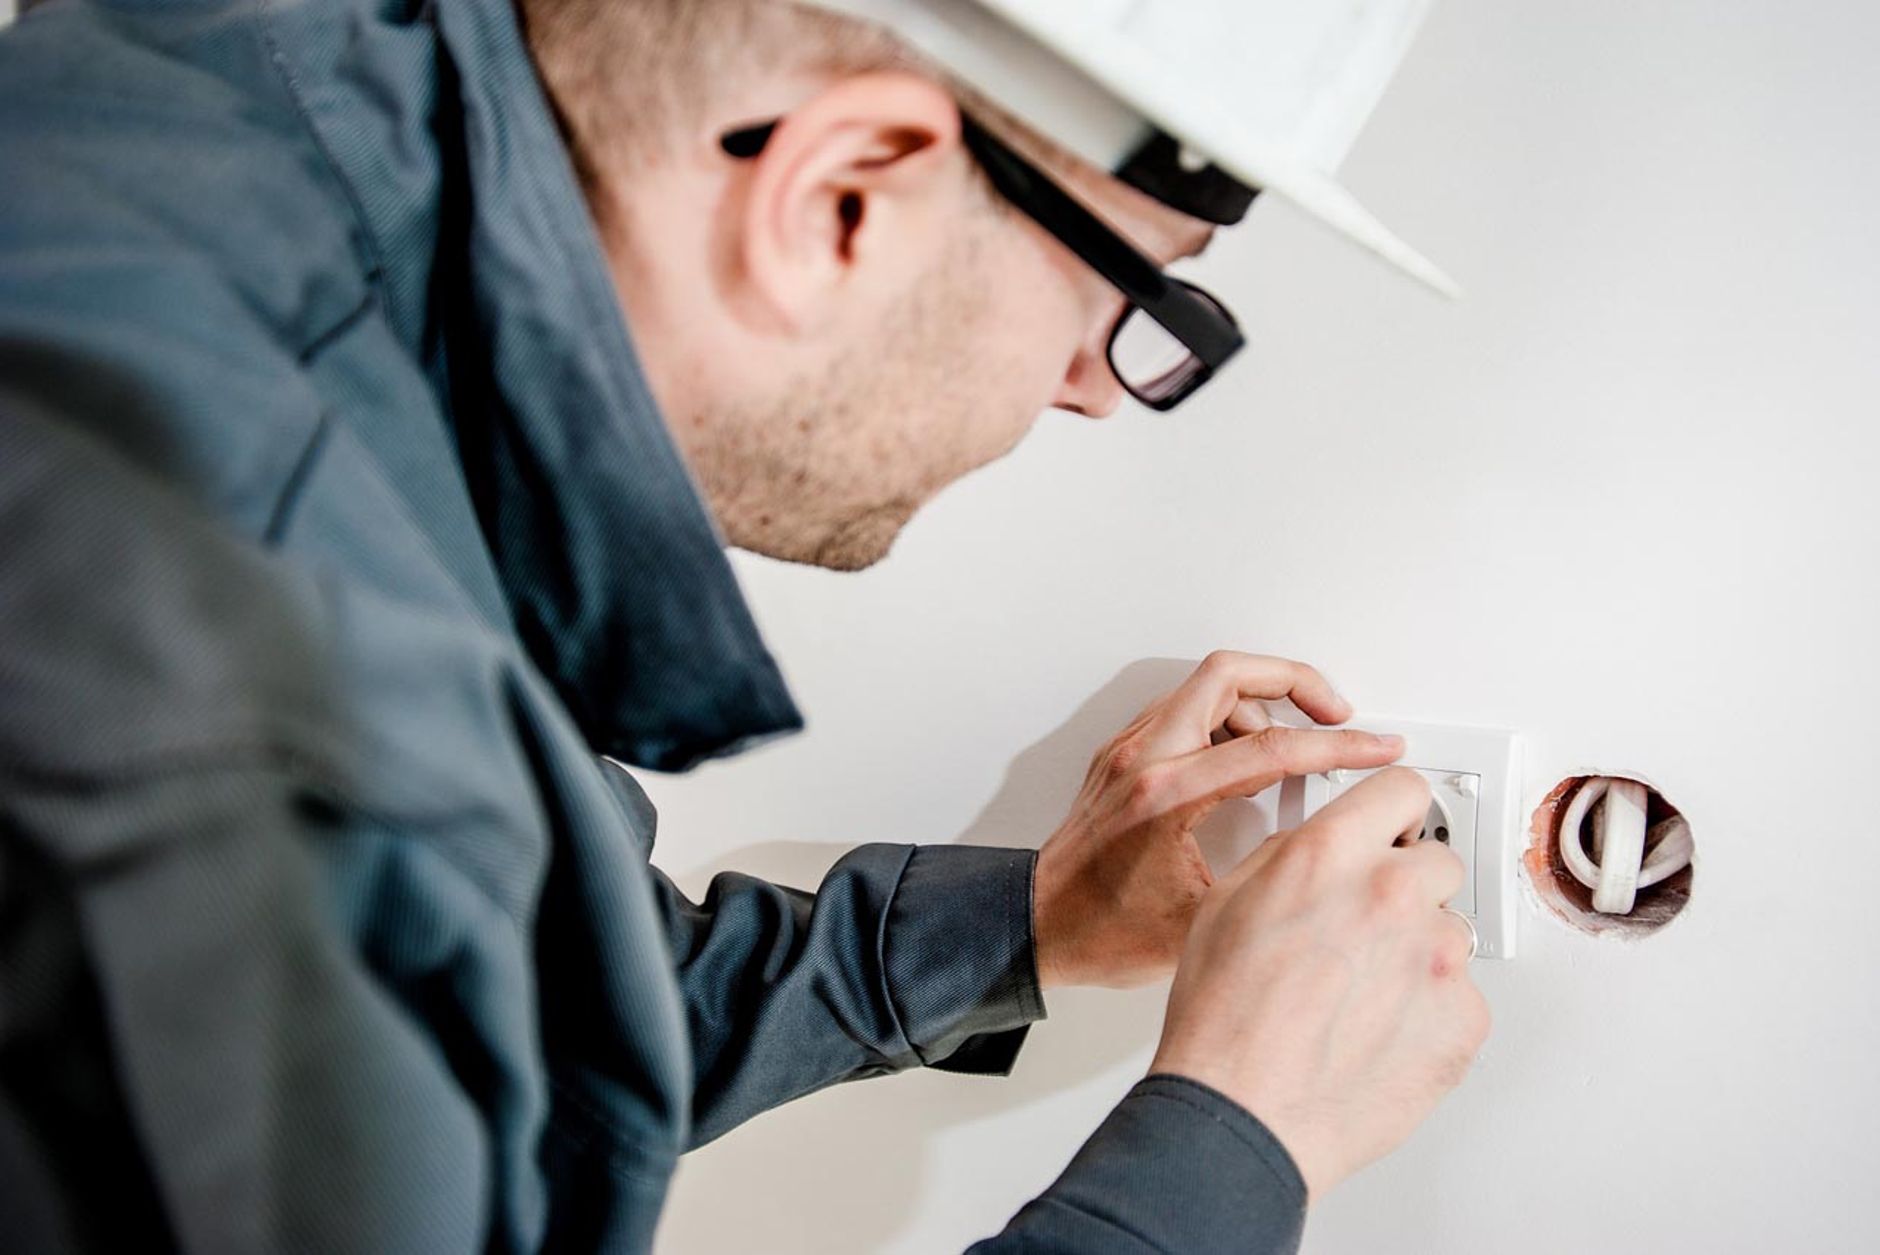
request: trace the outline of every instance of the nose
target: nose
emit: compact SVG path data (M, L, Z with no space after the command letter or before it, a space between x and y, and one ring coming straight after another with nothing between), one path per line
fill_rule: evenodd
M1110 417L1120 405L1124 391L1109 364L1106 345L1085 343L1075 355L1066 371L1052 404L1056 408L1093 418Z

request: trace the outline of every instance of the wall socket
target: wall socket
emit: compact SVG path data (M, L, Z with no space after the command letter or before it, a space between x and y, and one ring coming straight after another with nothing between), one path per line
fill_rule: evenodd
M1359 717L1352 726L1405 738L1406 750L1398 764L1416 769L1430 784L1432 799L1423 827L1422 838L1444 842L1464 862L1465 883L1448 905L1472 918L1479 940L1478 957L1511 958L1514 954L1517 863L1519 856L1521 765L1519 738L1504 730ZM1374 772L1370 770L1343 770L1286 780L1281 787L1277 818L1280 829L1292 829L1328 802Z

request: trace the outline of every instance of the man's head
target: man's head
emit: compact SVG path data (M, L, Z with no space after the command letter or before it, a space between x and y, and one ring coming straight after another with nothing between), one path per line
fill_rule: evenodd
M874 27L777 0L521 0L533 53L566 127L653 392L730 542L772 556L850 570L879 560L916 509L951 481L1010 450L1047 406L1103 417L1122 397L1105 352L1125 298L1049 234L995 194L961 141L960 106L1049 172L1158 263L1200 251L1211 230L1058 150ZM739 160L720 145L727 132L781 118L759 155Z

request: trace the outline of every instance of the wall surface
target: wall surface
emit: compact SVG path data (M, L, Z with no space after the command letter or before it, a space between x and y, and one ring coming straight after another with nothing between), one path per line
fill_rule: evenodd
M741 561L757 611L811 721L809 734L684 778L648 779L664 813L658 859L693 892L726 866L810 884L844 847L869 840L1035 844L1060 820L1088 754L1210 647L1229 646L1313 659L1374 712L1518 728L1528 740L1527 810L1563 776L1591 767L1644 773L1692 818L1700 854L1692 906L1663 933L1636 944L1585 938L1524 903L1517 960L1476 965L1498 1025L1475 1073L1401 1152L1352 1179L1313 1210L1305 1248L1317 1254L1880 1251L1880 1112L1875 720L1880 708L1880 488L1880 328L1879 9L1859 1L1443 2L1345 171L1362 198L1464 282L1470 299L1447 306L1274 203L1216 246L1202 274L1245 315L1253 347L1228 377L1178 416L1046 417L1018 453L945 494L877 570L849 577ZM1009 1080L915 1074L839 1088L762 1117L685 1162L662 1234L667 1252L956 1252L1045 1186L1149 1059L1165 991L1056 993ZM1259 827L1259 802L1235 804L1216 826Z

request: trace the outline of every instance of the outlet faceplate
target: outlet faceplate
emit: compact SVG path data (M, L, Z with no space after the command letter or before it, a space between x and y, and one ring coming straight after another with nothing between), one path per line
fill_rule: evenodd
M1414 768L1431 783L1432 804L1424 826L1424 839L1444 840L1465 865L1465 883L1448 905L1472 918L1479 938L1478 957L1512 958L1515 950L1516 861L1519 849L1520 745L1515 733L1500 730L1360 717L1352 723L1369 731L1398 734L1406 740L1406 751L1399 764ZM1277 818L1280 828L1293 828L1334 798L1374 772L1367 770L1350 770L1290 779L1281 788Z

